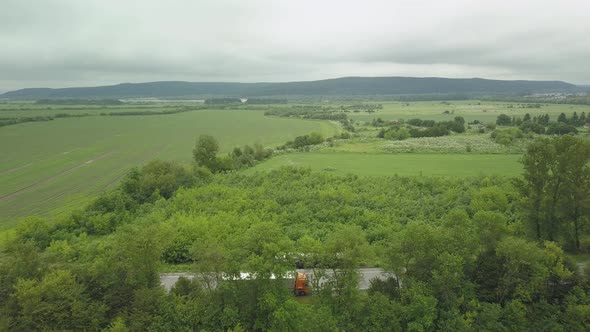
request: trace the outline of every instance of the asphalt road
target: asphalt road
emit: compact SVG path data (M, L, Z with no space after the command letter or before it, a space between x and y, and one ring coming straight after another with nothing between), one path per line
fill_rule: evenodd
M370 281L376 278L384 280L393 275L379 268L364 268L358 270L360 274L358 289L363 290L367 290L370 285ZM160 276L160 283L168 292L172 288L181 276L190 279L194 279L194 274L188 273L162 273ZM310 280L313 280L314 274L312 269L298 269L297 272L304 272ZM588 263L585 262L577 264L580 270L584 271ZM330 275L333 273L328 269L325 274ZM325 280L320 280L321 285Z
M166 291L170 291L171 289L176 283L180 277L184 277L189 279L193 279L195 275L188 273L164 273L160 274L160 285L164 287Z
M368 289L370 285L370 281L376 278L384 280L393 275L379 268L366 268L362 269L359 269L360 278L358 287L360 290L364 290ZM173 287L180 277L184 277L189 279L193 279L195 275L190 273L161 273L160 276L160 283L168 292ZM312 269L298 269L297 272L303 272L307 275L310 280L313 280L314 274ZM326 274L331 276L332 272L327 269ZM324 283L326 279L320 279L320 284Z

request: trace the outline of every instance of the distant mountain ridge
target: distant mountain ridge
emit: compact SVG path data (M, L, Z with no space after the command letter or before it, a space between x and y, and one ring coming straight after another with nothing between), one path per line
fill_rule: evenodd
M82 98L132 98L200 96L200 97L215 96L249 97L274 96L369 95L447 94L518 94L534 92L560 92L575 89L575 85L560 81L493 80L477 78L463 79L459 78L409 77L346 77L342 78L308 81L277 83L241 83L168 81L141 83L126 83L108 86L61 88L56 89L46 88L28 88L3 93L0 98L19 99Z

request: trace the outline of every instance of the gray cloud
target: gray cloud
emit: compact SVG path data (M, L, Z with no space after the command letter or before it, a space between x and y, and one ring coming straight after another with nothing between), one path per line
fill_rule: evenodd
M510 0L395 0L336 1L304 0L293 1L263 0L158 0L129 1L111 0L3 0L0 4L0 90L37 86L55 87L163 80L214 81L285 81L347 76L423 76L478 77L517 79L558 79L578 83L590 83L590 65L587 59L590 54L590 2L583 0Z

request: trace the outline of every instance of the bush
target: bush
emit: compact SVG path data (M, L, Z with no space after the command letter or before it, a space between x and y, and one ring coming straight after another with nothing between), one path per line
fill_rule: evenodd
M450 122L449 125L448 129L449 129L457 133L461 133L465 132L465 122L464 118L460 116L456 116L454 119L454 121Z
M430 128L425 129L423 130L419 130L414 128L410 129L410 133L411 137L438 137L445 136L450 134L450 132L445 126L441 125L437 125L437 126Z
M348 132L344 132L339 135L334 137L341 139L350 139L352 137L350 133Z
M504 114L500 114L497 118L496 123L497 125L502 126L509 126L512 124L512 120L509 115Z
M410 137L411 137L410 132L407 128L402 127L396 130L395 129L391 129L384 134L384 138L388 140L404 140Z
M509 145L513 143L517 139L524 137L523 133L520 129L516 128L506 128L508 129L503 129L492 132L491 137L496 143L504 145Z
M538 134L544 134L545 132L545 127L541 124L530 121L524 121L519 127L522 131L526 133L531 132Z
M558 135L573 134L577 134L578 132L574 125L570 125L562 122L559 122L555 123L551 123L548 127L546 133L548 135Z
M299 136L294 139L294 141L290 141L280 148L285 149L291 148L298 149L306 147L323 143L325 141L323 137L320 133L315 132L308 135Z
M154 160L145 165L141 170L135 169L131 171L123 181L122 186L124 192L140 204L145 202L152 201L155 193L164 198L169 199L179 187L189 187L194 185L196 180L193 174L177 163L168 161Z
M456 116L453 121L448 121L436 122L433 120L423 120L416 118L405 121L407 125L409 125L418 127L431 128L438 126L442 126L454 132L461 133L465 131L465 122L464 118L460 116Z

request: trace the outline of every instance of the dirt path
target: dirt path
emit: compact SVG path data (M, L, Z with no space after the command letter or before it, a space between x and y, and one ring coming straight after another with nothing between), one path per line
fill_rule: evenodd
M58 178L65 175L69 174L77 170L94 162L104 158L111 154L113 152L108 152L104 154L73 167L65 170L57 174L39 181L30 185L29 185L9 194L0 197L0 202L2 202L10 199L29 191Z
M0 176L6 175L14 172L24 168L32 166L34 163L32 162L25 165L10 169L0 172ZM74 148L74 149L67 151L45 158L37 160L34 162L39 163L56 157L57 156L61 156L66 155L72 152L81 149L79 148Z
M9 174L16 171L30 166L34 164L32 163L31 163L18 167L1 172L0 171L0 176L4 175Z

